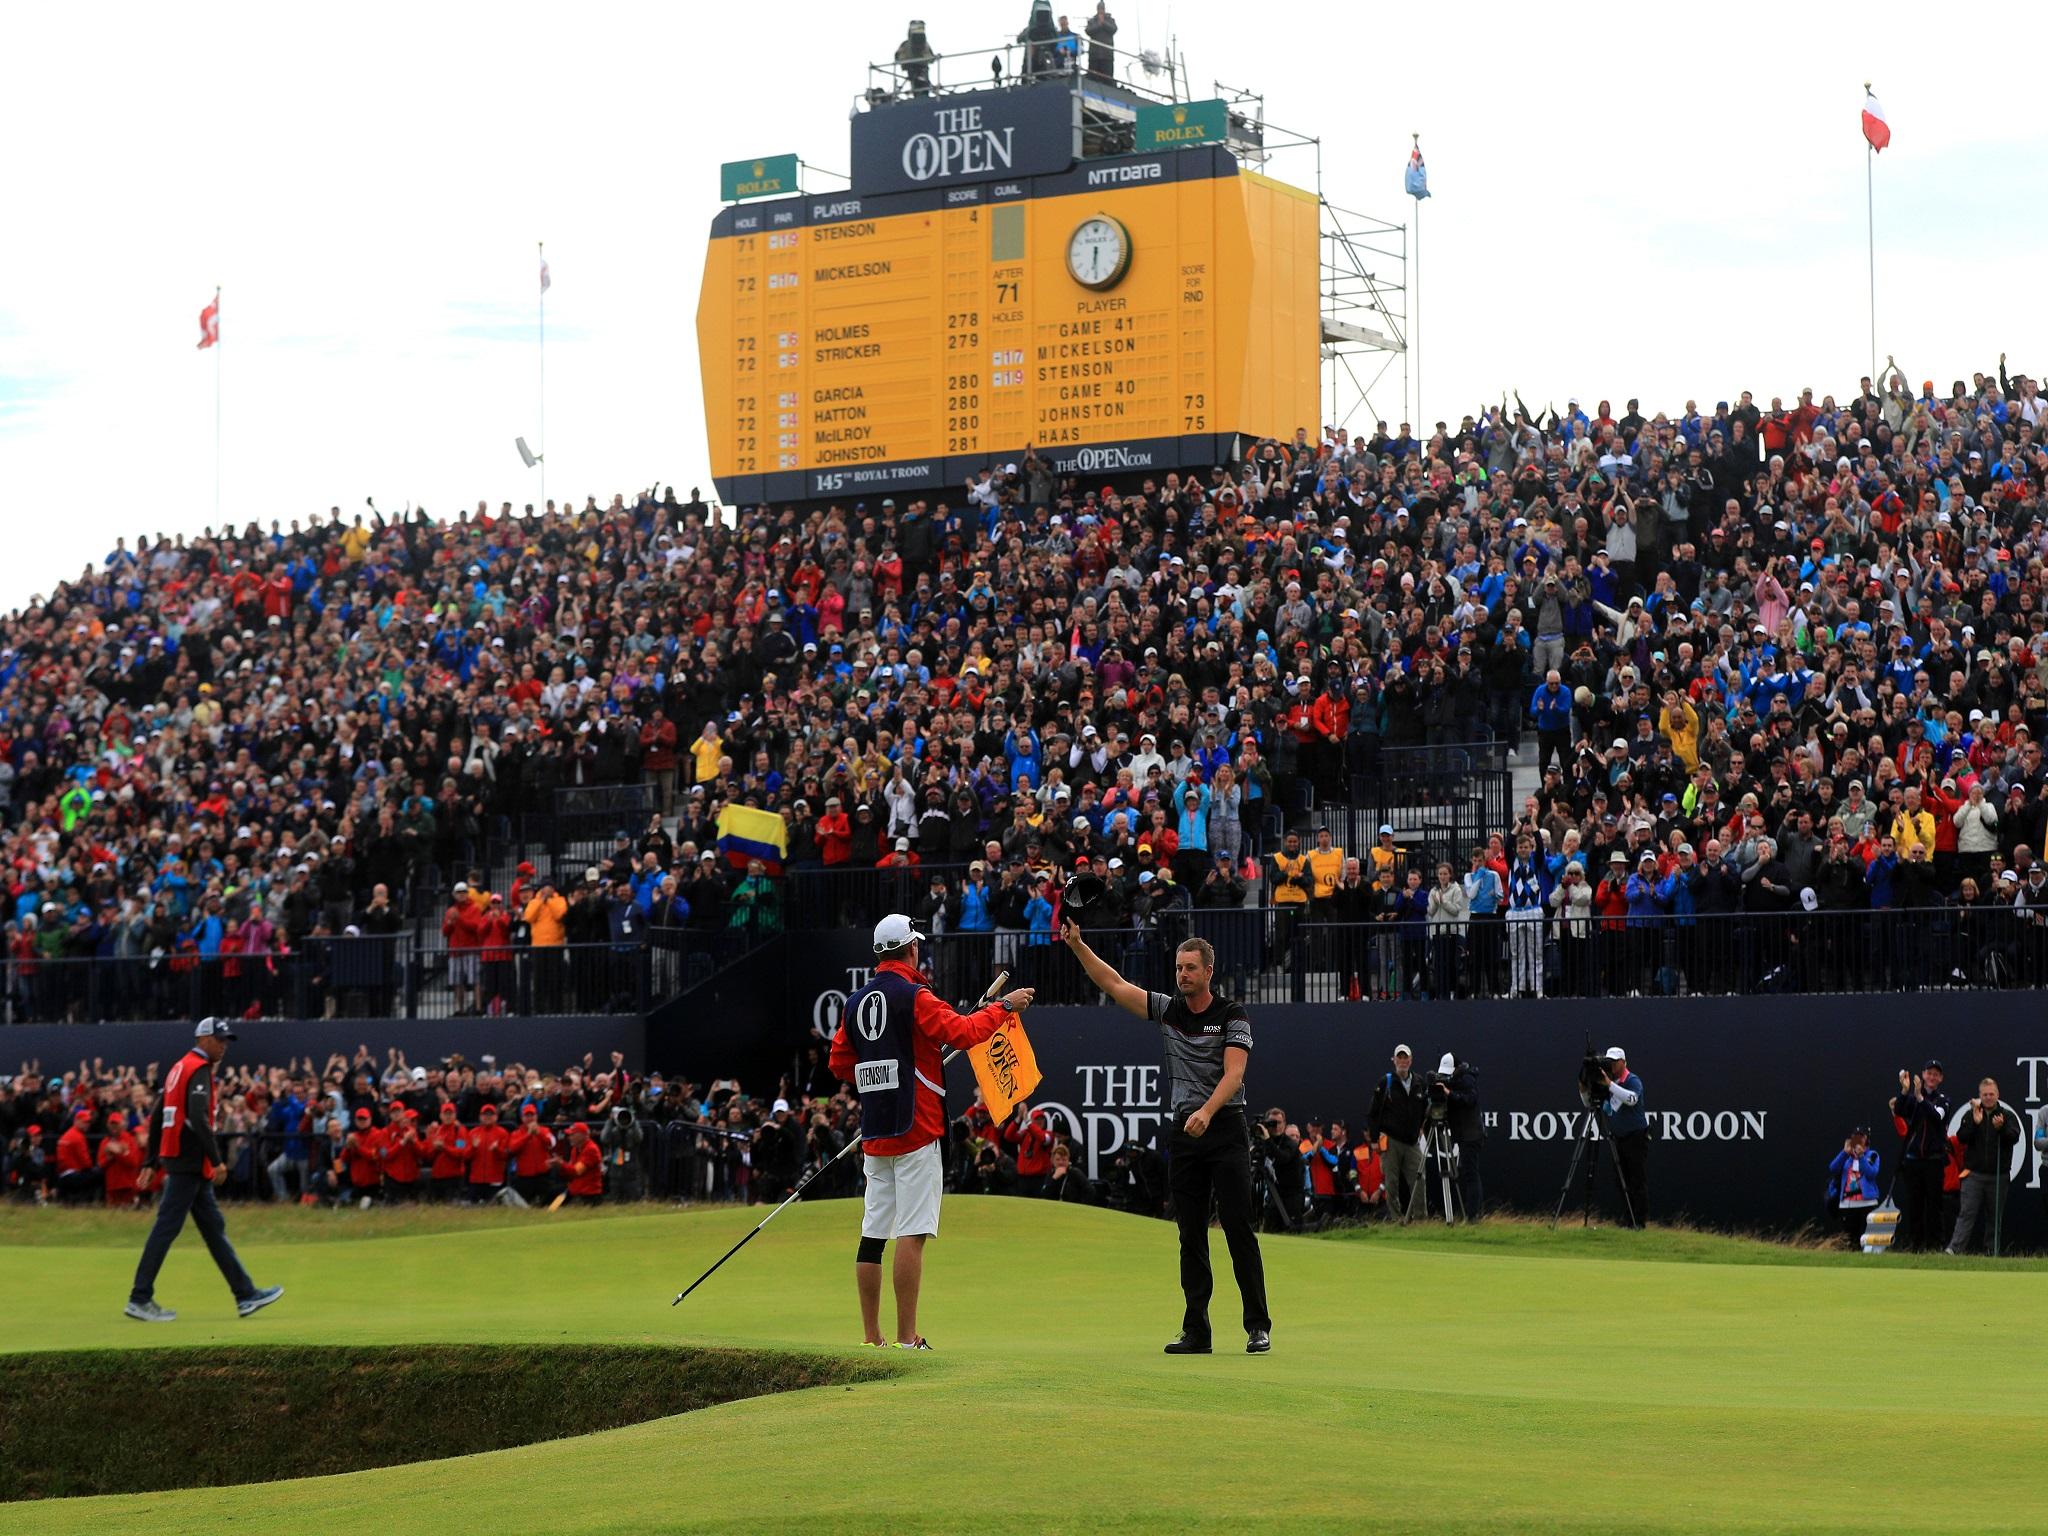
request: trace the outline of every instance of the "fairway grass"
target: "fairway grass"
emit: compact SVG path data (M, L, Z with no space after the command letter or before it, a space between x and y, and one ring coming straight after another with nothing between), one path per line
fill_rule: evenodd
M1264 1239L1275 1329L1272 1355L1246 1358L1219 1235L1215 1356L1168 1360L1158 1350L1179 1323L1174 1233L1166 1224L1051 1203L956 1198L929 1256L921 1324L937 1353L893 1356L889 1379L740 1401L613 1431L464 1458L261 1486L0 1506L0 1532L306 1530L457 1531L520 1523L559 1533L691 1530L1186 1531L1288 1519L1346 1532L2039 1530L2048 1519L2043 1267L1917 1267L1795 1248L1772 1254L1700 1234L1648 1234L1649 1259L1619 1233L1412 1230L1346 1239ZM30 1214L0 1220L0 1351L281 1343L643 1343L850 1353L859 1339L850 1278L858 1210L833 1202L794 1207L679 1309L669 1299L760 1218L740 1209L499 1220L364 1218L308 1210L229 1214L256 1280L287 1285L285 1302L243 1323L193 1235L180 1240L158 1289L180 1322L145 1328L119 1316L142 1227L124 1217Z

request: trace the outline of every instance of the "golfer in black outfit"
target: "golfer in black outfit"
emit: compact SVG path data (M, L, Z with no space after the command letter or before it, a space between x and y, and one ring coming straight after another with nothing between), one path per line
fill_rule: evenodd
M1064 923L1063 938L1097 988L1124 1010L1160 1024L1166 1053L1171 1126L1169 1184L1180 1237L1181 1281L1186 1300L1182 1334L1164 1348L1168 1354L1206 1354L1212 1351L1208 1306L1213 1287L1208 1236L1211 1197L1224 1231L1242 1301L1248 1354L1270 1350L1270 1332L1260 1251L1254 1228L1249 1134L1242 1083L1252 1043L1249 1018L1242 1005L1211 992L1215 953L1205 940L1189 939L1175 953L1176 996L1149 992L1125 980L1088 948L1076 923Z

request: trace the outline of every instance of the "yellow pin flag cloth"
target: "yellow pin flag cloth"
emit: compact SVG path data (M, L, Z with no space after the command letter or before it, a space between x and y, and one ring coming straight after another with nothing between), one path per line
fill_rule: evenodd
M1042 1077L1020 1019L1014 1019L1000 1027L989 1039L970 1048L967 1054L984 1101L993 1120L999 1124L1009 1117L1016 1104L1038 1088Z

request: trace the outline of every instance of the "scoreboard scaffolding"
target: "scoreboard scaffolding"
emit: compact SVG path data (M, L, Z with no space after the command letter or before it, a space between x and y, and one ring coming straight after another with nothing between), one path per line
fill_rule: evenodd
M1316 196L1247 170L1223 144L1082 159L1078 96L1064 82L1052 82L879 105L855 117L852 189L727 207L714 220L696 326L714 481L724 501L740 504L957 486L991 463L1019 461L1033 446L1062 474L1161 473L1224 462L1240 437L1281 436L1319 425L1319 208Z

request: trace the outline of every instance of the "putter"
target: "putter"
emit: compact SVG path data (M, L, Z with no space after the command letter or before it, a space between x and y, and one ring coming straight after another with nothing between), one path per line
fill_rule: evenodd
M744 1247L789 1205L799 1199L811 1184L863 1143L856 1133L843 1148L800 1180L791 1193L718 1260L684 1290L676 1295L670 1306L675 1307ZM984 1006L1001 994L1010 977L1006 969L999 972L976 1004L977 1008ZM948 1064L961 1053L949 1048L942 1056L942 1066Z

